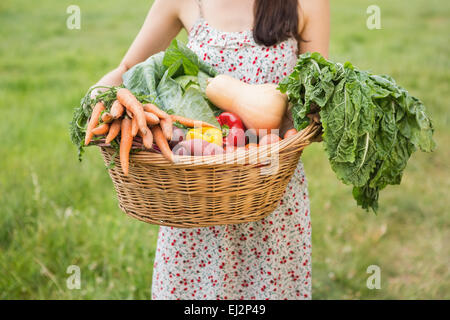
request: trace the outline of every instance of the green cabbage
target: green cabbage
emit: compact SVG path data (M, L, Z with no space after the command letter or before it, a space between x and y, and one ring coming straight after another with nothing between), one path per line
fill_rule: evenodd
M219 109L212 105L205 96L206 81L208 77L213 77L218 74L212 67L201 61L195 53L188 48L180 41L174 40L167 50L152 56L145 61L133 67L123 75L123 82L124 86L137 95L143 96L146 101L152 102L170 114L175 114L189 118L203 121L218 126L219 125L216 119Z

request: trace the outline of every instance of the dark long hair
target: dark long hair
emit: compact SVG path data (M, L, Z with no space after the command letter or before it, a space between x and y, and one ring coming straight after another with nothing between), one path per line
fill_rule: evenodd
M259 44L267 46L271 46L283 41L291 37L293 37L299 40L298 31L299 18L298 13L298 0L255 0L254 9L254 19L253 34L255 41Z

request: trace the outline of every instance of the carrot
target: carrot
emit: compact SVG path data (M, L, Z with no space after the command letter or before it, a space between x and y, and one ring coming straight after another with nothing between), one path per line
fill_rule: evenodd
M167 113L156 106L157 105L151 104L145 104L143 107L146 112L155 114L160 120L160 125L163 132L164 136L167 140L172 140L173 122L171 118Z
M99 101L94 107L91 116L87 126L85 140L85 145L89 144L93 137L93 135L92 131L98 124L100 115L105 108L105 107L102 101Z
M132 120L132 135L134 138L137 134L139 130L139 128L137 122L137 118L133 116L132 112L130 112L127 108L126 113L131 120Z
M173 124L172 119L169 117L168 117L160 120L160 126L163 132L164 136L168 141L172 140Z
M151 128L151 129L154 139L162 154L166 159L172 162L174 161L174 157L172 152L169 146L168 142L165 137L160 126L155 126Z
M119 118L123 115L124 109L124 108L122 105L119 101L115 100L112 105L111 108L110 113L114 119L118 119Z
M145 135L139 130L138 134L142 137L142 140L145 148L150 149L153 147L153 135L151 131L152 130L148 130L146 135L145 133Z
M119 134L121 126L121 120L119 119L115 119L117 120L114 120L110 127L109 132L106 138L105 143L108 144L114 139L115 139L118 134Z
M133 119L133 113L127 109L126 108L126 113L130 119Z
M131 119L132 123L132 135L134 138L137 134L139 130L139 128L137 122L136 117L134 117Z
M109 129L109 124L104 123L100 125L92 130L92 134L95 135L104 135L108 133Z
M143 107L145 111L153 113L161 119L169 117L169 115L164 111L157 107L156 105L152 104L144 104Z
M144 112L146 119L148 125L155 125L160 123L160 119L153 113L149 112Z
M205 122L192 119L183 117L178 115L170 115L171 119L175 122L178 122L183 125L187 127L207 127L218 128L215 126Z
M101 117L102 122L110 124L108 123L110 123L114 120L113 119L112 115L108 112L104 112Z
M130 119L126 117L122 120L121 125L121 130L120 153L120 161L123 173L126 177L128 175L129 167L129 155L132 145L133 138L131 132L132 123L131 125L131 119Z
M117 98L120 103L128 110L133 113L133 116L137 118L136 120L139 128L144 135L148 129L146 121L143 106L129 90L125 88L122 88L117 91Z

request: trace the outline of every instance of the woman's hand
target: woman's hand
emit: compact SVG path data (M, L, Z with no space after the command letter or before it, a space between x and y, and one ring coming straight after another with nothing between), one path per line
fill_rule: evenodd
M294 128L291 108L288 108L283 118L282 124L280 128L280 137L283 137L287 131L293 128ZM310 111L311 109L311 112L306 116L312 120L313 121L319 124L321 123L320 119L320 115L319 113L320 109L317 105L313 104L312 103ZM312 140L313 141L318 142L323 141L322 136L320 133L317 137Z
M310 120L318 124L321 124L320 115L320 109L316 104L312 103L310 107L310 113L306 115ZM310 140L313 142L319 142L323 141L322 134L322 130L317 136Z
M126 66L122 64L121 65L107 74L103 77L93 86L91 88L98 86L118 86L122 84L122 76L127 70ZM106 90L106 88L96 88L92 90L90 95L91 99L93 99L100 93Z
M96 88L91 91L90 96L91 99L95 99L97 95L105 91L107 89L101 88ZM95 85L90 88L97 86Z
M310 114L309 112L306 116L311 120L319 124L321 123L320 118L320 113L319 115L320 109L316 104L312 103L311 102L310 110Z

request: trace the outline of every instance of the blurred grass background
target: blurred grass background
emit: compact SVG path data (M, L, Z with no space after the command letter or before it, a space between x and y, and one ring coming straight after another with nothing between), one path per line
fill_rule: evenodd
M152 2L144 0L88 1L43 0L38 2L5 0L0 2L0 89L0 108L2 119L0 131L0 299L149 299L153 264L158 228L128 218L118 208L114 190L98 150L89 148L82 163L78 162L75 148L69 141L68 126L72 112L89 86L93 84L105 73L117 65L139 29ZM361 68L392 75L399 83L425 102L435 122L438 150L432 154L415 153L409 162L401 186L389 187L381 193L379 215L369 214L356 207L349 188L339 182L330 169L321 145L312 145L305 151L303 158L309 182L312 211L313 245L313 299L425 299L450 298L449 165L450 138L448 108L450 71L448 32L450 28L450 2L435 0L378 0L374 1L342 0L331 1L332 27L330 58L336 61L349 61ZM81 7L81 30L66 29L67 8L71 3ZM381 268L381 290L370 290L366 288L367 267L374 264ZM374 3L381 8L381 30L368 30L366 8ZM66 289L67 267L74 264L81 268L81 290ZM187 39L184 31L179 38Z

